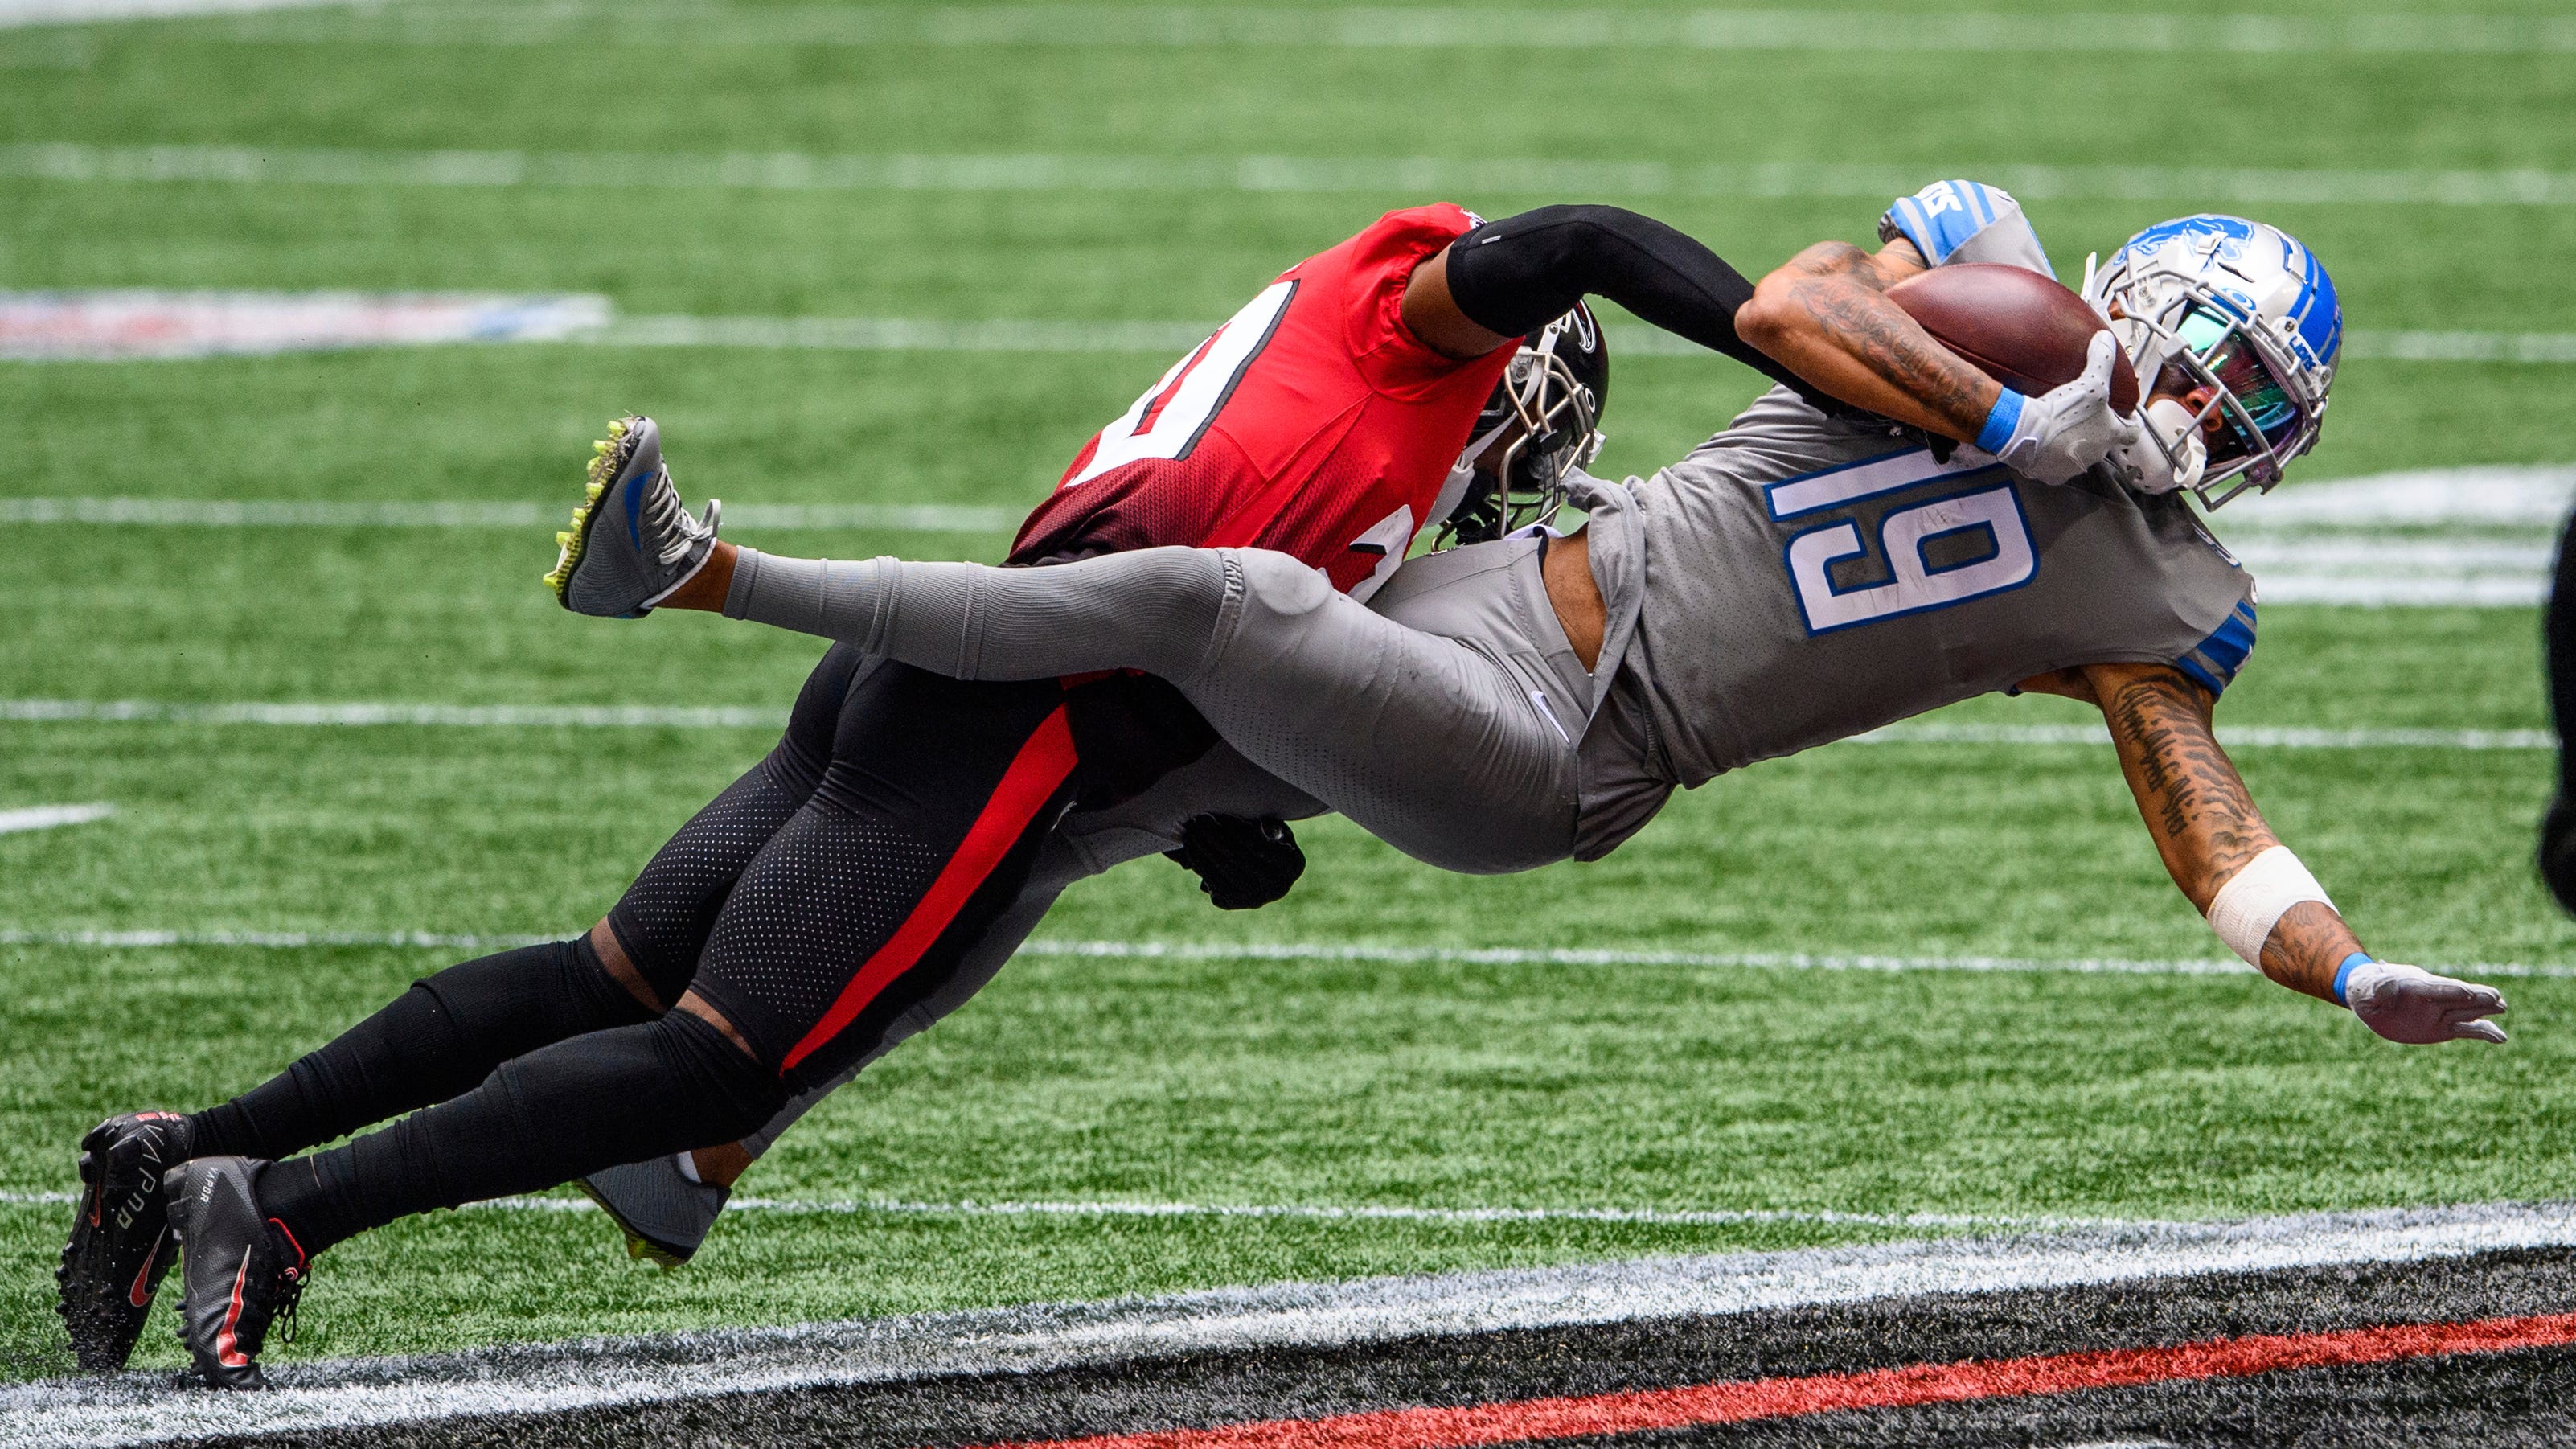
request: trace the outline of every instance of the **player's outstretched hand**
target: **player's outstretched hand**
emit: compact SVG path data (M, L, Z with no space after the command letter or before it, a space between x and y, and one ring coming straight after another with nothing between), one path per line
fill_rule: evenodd
M2370 961L2355 968L2343 984L2347 1003L2359 1018L2382 1037L2406 1044L2428 1044L2457 1039L2476 1039L2502 1044L2507 1035L2499 1025L2485 1018L2509 1010L2503 996L2493 988L2430 973L2417 966Z
M2072 381L2029 399L1997 457L2021 475L2062 485L2136 441L2142 432L2138 420L2113 411L2109 394L2119 349L2107 329L2092 335L2086 368Z

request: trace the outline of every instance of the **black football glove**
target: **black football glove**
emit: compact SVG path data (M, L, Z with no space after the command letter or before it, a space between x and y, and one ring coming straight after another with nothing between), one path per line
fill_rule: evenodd
M1285 820L1201 813L1182 826L1182 848L1165 853L1168 858L1196 873L1213 904L1223 910L1257 909L1284 897L1304 872L1306 861Z

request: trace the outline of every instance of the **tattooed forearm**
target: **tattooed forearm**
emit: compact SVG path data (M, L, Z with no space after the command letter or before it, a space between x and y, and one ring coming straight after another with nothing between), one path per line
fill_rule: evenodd
M1991 379L1944 348L1883 294L1838 273L1797 282L1790 294L1835 345L1948 424L1952 436L1973 440L1993 404Z
M2095 671L2094 684L2144 818L2177 885L2204 911L2225 880L2263 850L2278 843L2215 738L2204 698L2179 673L2165 668L2131 667L2118 670L2116 682L2103 679L2110 667Z
M2338 965L2350 954L2362 949L2355 935L2338 914L2324 904L2311 901L2294 905L2276 924L2261 953L2261 970L2274 981L2325 1000L2333 1000L2333 983Z
M2215 738L2210 719L2210 699L2173 667L2157 665L2099 665L2082 670L2083 680L2108 721L2125 775L2169 874L2194 905L2205 913L2222 886L2257 855L2279 843ZM2260 953L2264 974L2290 988L2331 1000L2335 967L2360 946L2337 912L2317 901L2296 903L2278 920Z
M1962 441L1973 440L1996 399L1998 384L1938 343L1884 294L1893 283L1921 268L1905 264L1912 251L1887 262L1847 243L1829 242L1810 247L1765 279L1737 320L1740 334L1813 384L1843 401Z

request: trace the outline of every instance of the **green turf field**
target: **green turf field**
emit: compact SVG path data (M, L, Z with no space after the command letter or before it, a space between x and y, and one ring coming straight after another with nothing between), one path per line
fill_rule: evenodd
M488 1209L413 1221L331 1253L288 1358L1251 1282L1938 1231L1829 1217L2169 1217L2576 1193L2576 980L2513 978L2509 1048L2394 1049L2337 1012L2249 977L1058 955L1035 956L808 1121L743 1187L794 1202L1134 1203L1810 1213L1726 1222L771 1212L738 1215L680 1275L629 1266L596 1215ZM0 31L0 145L458 151L1516 159L1885 165L1936 177L2010 165L2576 171L2576 71L2564 54L1854 53L1420 47L792 44L722 6L514 30L492 45L359 14ZM588 292L632 314L1179 321L1222 317L1279 269L1419 191L776 189L658 186L640 166L629 188L0 178L0 286ZM569 501L588 440L612 411L655 412L693 500L1027 505L1167 357L512 345L159 363L0 365L0 497ZM1043 933L1053 942L1337 944L1934 957L2210 959L2222 951L2164 878L2104 746L1842 745L1712 783L1603 864L1476 881L1417 868L1336 821L1301 829L1314 869L1285 903L1221 916L1159 860L1077 887ZM764 731L0 722L0 807L112 801L109 820L0 837L0 930L525 934L586 926L664 836L770 743ZM695 617L617 626L565 616L536 582L553 558L545 531L0 525L0 699L786 706L813 642ZM62 1373L49 1280L78 1133L110 1110L203 1104L262 1078L449 956L418 949L15 944L0 962L0 1375ZM2576 963L2576 938L2526 864L2551 762L2538 750L2253 749L2240 759L2265 808L2383 955L2428 963ZM2531 610L2273 607L2222 724L2511 729L2545 725ZM2353 327L2576 333L2576 205L2235 204L2298 231L2334 268ZM2568 367L2358 362L2348 365L2313 477L2468 463L2569 463ZM1622 359L1603 468L1649 470L1717 427L1753 388L1721 360ZM1634 197L1757 273L1818 236L1865 238L1885 198ZM2029 201L2061 267L2199 199ZM995 557L999 534L781 534L794 552ZM1960 720L2076 723L2066 701L1984 699ZM1579 194L1500 190L1452 197L1490 215ZM2479 16L2550 15L2547 0L2492 0ZM2015 3L2038 23L2094 3ZM177 1362L157 1323L144 1358Z

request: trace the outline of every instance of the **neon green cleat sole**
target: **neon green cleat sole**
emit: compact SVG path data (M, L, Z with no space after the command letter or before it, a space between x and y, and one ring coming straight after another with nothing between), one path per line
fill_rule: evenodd
M556 533L555 540L559 550L557 563L543 580L564 607L572 608L569 593L572 577L582 559L608 487L628 461L643 434L641 416L631 415L608 422L609 437L593 442L593 456L586 468L584 498L571 515L569 527Z

